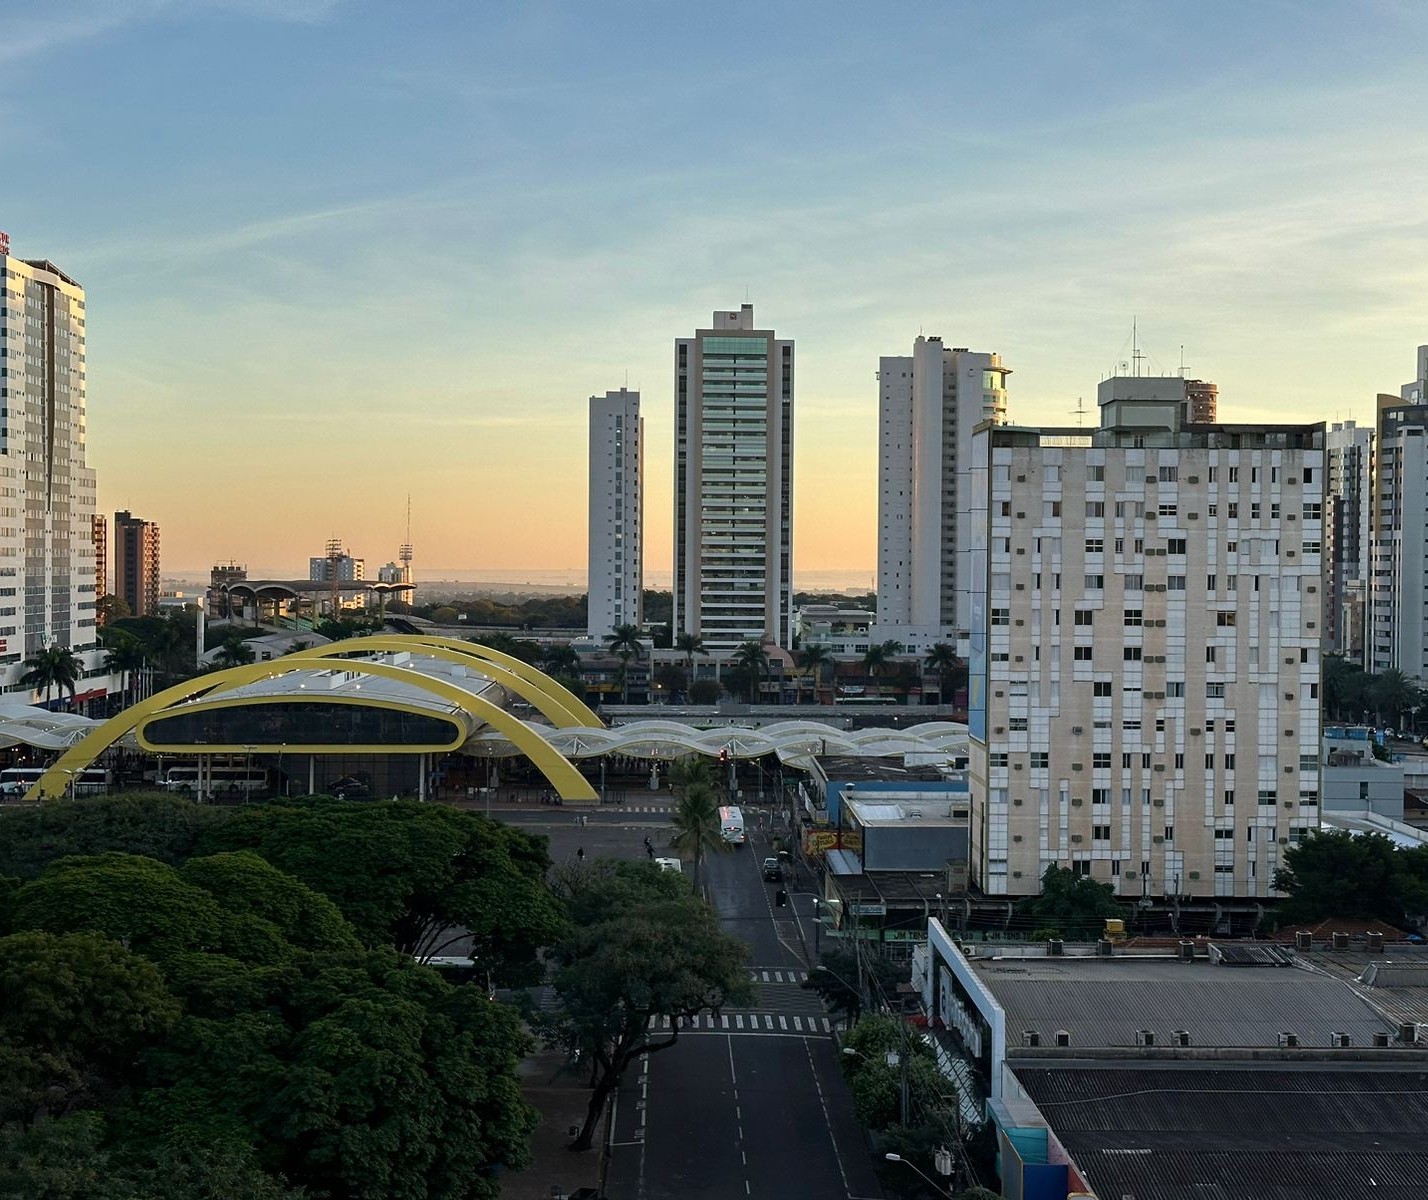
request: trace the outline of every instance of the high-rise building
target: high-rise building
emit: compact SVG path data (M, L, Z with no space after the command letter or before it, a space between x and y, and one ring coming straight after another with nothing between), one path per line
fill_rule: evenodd
M1393 668L1414 679L1428 680L1428 558L1428 345L1418 348L1418 380L1403 387L1400 396L1378 396L1372 505L1373 574L1371 579L1368 669L1377 674Z
M1049 865L1065 866L1134 898L1268 896L1286 845L1318 825L1324 457L1324 425L1183 425L1178 380L1116 377L1101 384L1098 430L983 425L976 433L973 567L980 581L974 599L969 710L973 874L992 894L1035 894Z
M968 489L972 432L982 421L1005 422L1007 407L1006 376L1011 373L997 354L945 347L939 337L917 337L910 357L881 357L879 364L879 449L878 620L871 634L873 641L897 640L910 652L922 652L936 642L965 643L970 617L970 594L966 579L965 549L972 515Z
M753 307L747 303L737 311L714 312L711 327L676 341L673 624L675 633L698 635L711 652L727 652L746 642L769 642L788 649L792 644L792 475L794 368L794 342L777 338L773 330L755 328Z
M1374 429L1356 426L1353 421L1335 422L1326 434L1325 531L1324 648L1363 665L1365 661L1369 587L1372 579L1372 495L1374 471Z
M30 691L19 683L24 658L48 646L68 647L80 656L86 675L98 674L102 655L97 648L94 544L95 474L86 464L86 416L85 293L81 286L52 262L11 257L8 238L0 233L0 350L5 354L0 372L0 685L7 691Z
M114 520L114 594L126 604L134 616L154 616L159 614L160 586L160 528L156 523L144 520L125 510L116 512Z
M624 388L589 399L588 538L588 634L599 640L621 625L641 626L643 619L643 483L643 429L639 393Z
M361 558L354 558L348 550L339 549L336 553L319 557L310 557L309 581L332 581L335 575L337 582L357 582L365 580L365 560Z
M107 588L108 579L107 570L108 537L106 516L96 513L92 518L91 531L91 538L94 550L95 588L95 596L99 600L108 595ZM103 626L106 621L105 613L96 604L96 627Z

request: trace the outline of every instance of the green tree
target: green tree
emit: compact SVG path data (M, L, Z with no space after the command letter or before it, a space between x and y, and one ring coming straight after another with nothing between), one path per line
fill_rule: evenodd
M643 650L639 627L632 624L621 624L605 637L607 648L620 659L619 677L622 694L622 704L629 705L628 669L630 661L641 657Z
M147 665L146 649L137 637L123 630L104 629L101 633L101 639L106 648L104 667L106 671L121 676L121 688L126 704L130 701L136 677Z
M180 1009L155 965L116 942L96 933L51 933L26 930L0 940L0 1091L0 1120L31 1123L44 1116L57 1116L99 1098L127 1082L134 1057L144 1047L163 1037L179 1019Z
M1018 915L1031 918L1045 927L1057 929L1063 937L1085 937L1093 935L1104 929L1104 919L1121 916L1122 910L1110 885L1100 883L1087 876L1078 875L1069 869L1053 865L1048 867L1041 880L1041 893L1018 903Z
M1359 664L1351 662L1341 655L1326 655L1323 660L1323 691L1325 708L1336 719L1357 719L1361 713L1369 679Z
M851 1022L857 1022L870 996L895 996L899 985L908 981L908 972L878 955L862 956L849 951L833 950L823 953L817 966L811 970L801 986L818 994L828 1008Z
M797 663L803 679L811 680L814 686L815 696L818 684L833 661L831 650L826 644L809 644L797 652Z
M688 633L681 633L675 639L673 647L685 656L688 679L692 681L696 678L695 669L695 659L696 655L708 656L708 652L700 635Z
M925 666L928 671L937 675L939 686L939 705L945 705L948 688L954 692L965 684L967 676L967 664L957 656L954 648L949 644L939 642L930 647L924 659Z
M702 864L709 854L730 852L734 845L723 838L719 817L721 794L709 783L695 781L684 786L671 812L671 834L670 845L692 862L695 889L699 887Z
M232 816L226 811L160 793L128 793L119 795L82 796L41 805L0 807L0 875L33 880L53 861L70 856L88 856L114 851L145 856L175 865L194 855L206 831Z
M571 1148L588 1150L599 1115L631 1063L678 1043L680 1023L701 1013L752 999L745 943L721 930L717 918L680 877L636 863L602 863L587 886L570 898L571 933L551 951L556 968L553 980L561 1004L557 1012L537 1022L547 1041L580 1051L592 1065L593 1086L587 1116ZM651 1027L655 1017L671 1017L671 1030L657 1033Z
M111 593L106 593L98 598L96 602L96 617L101 626L105 626L114 621L123 619L132 616L132 610L126 601L120 597Z
M23 685L43 692L45 704L49 703L51 693L57 689L63 701L64 692L69 692L72 701L76 691L76 685L82 673L82 663L69 647L47 646L37 651L25 660L26 669L18 681Z
M746 698L749 703L759 703L762 699L763 683L768 676L770 667L770 659L764 645L756 641L749 641L741 644L736 648L733 659L734 669L746 682Z
M902 650L901 644L893 639L877 644L871 644L861 660L865 675L871 680L875 680L887 671L892 659Z
M688 694L690 703L697 705L716 704L723 694L723 687L717 680L709 679L696 679L690 685Z
M1390 838L1380 834L1354 835L1345 830L1312 831L1284 852L1284 865L1274 873L1274 888L1286 894L1278 913L1284 923L1306 923L1333 917L1383 921L1399 927L1405 923L1405 905L1411 881L1408 871L1418 863L1399 852Z
M578 653L568 642L545 647L542 653L540 664L545 672L552 676L561 676L579 679L582 674L582 663Z
M376 804L316 798L240 809L210 831L202 846L208 852L249 849L333 900L367 946L391 945L404 954L432 958L458 936L496 981L520 984L534 971L536 952L561 934L560 908L541 882L549 865L545 840L469 811L405 801Z
M1422 698L1418 687L1402 672L1396 669L1389 669L1378 675L1370 685L1369 696L1380 719L1388 718L1394 727L1400 727L1403 723L1402 717L1405 712L1418 706Z
M658 688L671 697L686 694L688 685L688 677L681 666L671 663L663 663L656 668L654 675L654 680Z
M234 632L225 637L213 661L216 667L223 669L244 665L255 661L255 651L239 633Z

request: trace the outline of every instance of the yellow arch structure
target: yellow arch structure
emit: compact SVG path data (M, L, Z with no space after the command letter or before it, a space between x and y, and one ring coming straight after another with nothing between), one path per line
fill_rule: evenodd
M74 773L86 769L101 753L148 718L221 686L224 690L312 667L312 659L292 654L280 660L243 665L181 683L155 694L108 720L64 753L29 790L26 800L62 795ZM439 697L500 731L540 769L563 800L597 801L598 793L573 765L541 735L503 709L457 687L406 668L354 660L343 663L346 670L397 680ZM333 747L339 753L344 747Z
M557 697L576 719L575 723L583 727L599 728L604 726L603 720L581 700L551 677L522 660L478 643L429 635L396 635L397 640L409 638L431 646L437 646L475 657L502 667L551 696Z
M428 656L461 665L477 664L480 672L530 703L558 728L599 726L603 724L582 702L556 681L523 663L534 679L473 651L486 649L452 639L424 638L417 635L376 635L370 637L346 640L293 652L281 661L323 659L346 661L342 656L355 653L401 652ZM243 684L227 683L214 690L229 690Z

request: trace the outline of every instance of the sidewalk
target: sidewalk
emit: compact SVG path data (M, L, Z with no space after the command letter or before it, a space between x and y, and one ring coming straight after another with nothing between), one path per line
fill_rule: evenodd
M603 1119L590 1152L574 1153L567 1148L572 1139L568 1128L583 1123L590 1094L584 1072L567 1070L565 1055L559 1051L539 1050L523 1061L519 1068L524 1096L540 1112L540 1123L531 1137L532 1165L523 1171L506 1173L501 1179L502 1200L552 1200L553 1196L565 1196L581 1187L598 1188L604 1131Z

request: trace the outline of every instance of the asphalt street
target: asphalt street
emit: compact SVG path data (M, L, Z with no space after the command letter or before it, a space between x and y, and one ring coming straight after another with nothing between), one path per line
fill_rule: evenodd
M791 907L775 907L776 885L762 881L760 865L770 847L757 831L748 845L706 861L702 880L724 928L750 944L750 967L759 995L747 1008L727 1008L716 1017L706 1015L682 1030L675 1046L647 1057L625 1082L618 1097L606 1191L611 1200L673 1200L677 1197L816 1197L820 1200L879 1200L883 1196L838 1063L838 1049L830 1034L831 1024L817 997L798 986L809 968L802 938L813 935L796 879L786 884L805 915L801 932Z

